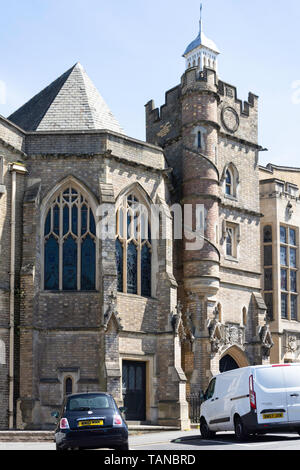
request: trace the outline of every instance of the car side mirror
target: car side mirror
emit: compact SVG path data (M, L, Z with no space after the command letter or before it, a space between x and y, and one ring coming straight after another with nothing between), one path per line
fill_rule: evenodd
M201 389L200 394L200 401L203 402L205 401L205 394Z
M52 411L51 416L57 419L59 418L59 412L53 412Z
M121 413L126 413L127 409L126 407L120 407L119 410Z

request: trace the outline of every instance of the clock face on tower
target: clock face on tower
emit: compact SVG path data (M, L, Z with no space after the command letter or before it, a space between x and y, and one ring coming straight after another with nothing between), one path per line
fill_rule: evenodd
M221 117L222 123L226 130L232 133L234 133L238 130L240 122L238 114L232 107L224 107L221 113Z

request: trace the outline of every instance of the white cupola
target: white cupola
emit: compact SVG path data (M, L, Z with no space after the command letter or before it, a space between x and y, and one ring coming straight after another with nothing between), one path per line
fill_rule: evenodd
M183 56L186 60L186 69L193 67L198 67L202 72L205 67L215 70L217 73L217 59L220 52L214 42L206 37L203 31L202 10L202 3L200 9L200 16L199 33L197 37L187 48Z

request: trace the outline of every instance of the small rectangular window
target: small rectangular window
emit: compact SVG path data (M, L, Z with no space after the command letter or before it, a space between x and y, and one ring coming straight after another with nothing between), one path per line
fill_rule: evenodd
M202 147L202 135L200 131L198 133L198 148L201 149Z
M272 245L269 245L264 247L264 266L272 266L273 262L272 261L272 255L273 251L272 249Z
M265 302L267 307L267 311L268 319L271 321L273 321L274 317L273 312L273 294L271 293L265 293L264 296Z
M273 289L273 272L272 268L268 268L270 269L265 269L264 282L264 290L267 291L272 291Z

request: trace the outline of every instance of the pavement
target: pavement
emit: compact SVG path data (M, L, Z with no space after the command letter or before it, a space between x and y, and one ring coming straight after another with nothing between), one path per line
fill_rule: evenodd
M300 450L300 436L296 434L269 435L252 437L242 443L237 442L233 433L218 433L214 439L205 441L201 439L199 430L195 430L185 432L179 431L172 431L131 436L129 439L130 445L130 450L135 451L182 451L191 451L194 453L200 451L226 451L230 450L245 451L250 451L271 450L275 451L292 450ZM55 450L55 444L51 442L0 442L0 451L5 450Z

